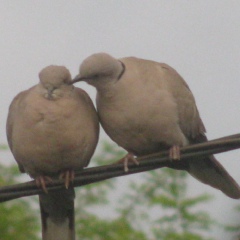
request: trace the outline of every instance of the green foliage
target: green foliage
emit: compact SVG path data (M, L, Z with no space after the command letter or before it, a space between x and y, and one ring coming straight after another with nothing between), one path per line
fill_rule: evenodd
M240 238L240 224L239 222L240 218L239 218L237 223L233 225L228 225L224 226L225 230L231 232L233 232L236 236L236 238L234 238L239 240ZM240 205L236 205L238 206L235 206L234 210L235 212L239 212L240 215Z
M210 200L210 196L205 194L194 197L187 197L187 180L188 174L183 171L178 171L170 169L162 169L155 171L151 171L142 175L141 181L137 182L129 182L128 191L123 193L118 206L117 205L118 214L117 218L110 220L108 215L103 219L87 211L90 202L81 203L82 209L79 213L77 220L81 230L77 232L80 239L136 239L136 235L140 239L178 240L182 239L189 240L203 240L210 239L201 235L205 231L206 235L214 224L207 213L199 210L196 212L195 207ZM109 203L108 193L115 190L116 179L87 186L79 190L78 196L84 196L84 190L86 197L90 192L92 197L99 206ZM95 159L98 164L111 164L116 160L124 156L125 153L112 145L104 143L101 151ZM89 227L96 230L90 234ZM156 219L156 212L160 213Z
M82 240L88 240L92 239L99 240L120 240L124 239L133 240L137 239L142 240L147 240L144 233L140 231L135 230L128 221L120 216L114 219L110 219L112 218L106 214L104 219L92 213L95 207L102 208L100 207L109 206L109 210L111 207L109 204L109 193L115 189L116 179L111 180L103 181L99 183L91 184L81 188L76 189L76 228L77 236ZM103 142L101 151L92 161L93 165L110 164L114 163L117 160L124 156L125 152L113 145Z
M81 188L76 188L76 196L79 196L76 200L77 205L81 206L81 211L84 207L84 209L89 206L105 204L109 203L108 202L108 195L109 191L113 190L116 180L114 179L110 179L112 180L103 181L101 182L88 185ZM124 155L124 152L120 150L115 147L104 142L102 146L101 152L97 155L91 161L93 164L98 166L104 163L105 165L108 164L113 164L115 159L115 161L120 158Z
M143 232L133 229L131 225L123 218L119 218L112 220L108 219L102 219L98 217L95 215L87 214L86 216L82 215L82 217L76 221L76 225L78 226L77 230L77 234L79 238L79 239L86 240L94 239L99 240L120 240L124 239L133 240L137 239L142 240L147 240L147 239Z
M7 145L4 144L0 144L0 151L4 150L8 150L9 149Z
M115 144L113 143L109 144L108 142L104 141L101 144L100 154L99 152L91 161L94 164L98 166L103 165L112 164L126 155L126 151L119 147Z
M155 171L151 171L145 174L144 180L138 184L132 184L129 195L124 196L124 201L123 208L119 210L123 215L129 219L138 219L147 220L150 227L148 230L153 239L159 239L163 240L178 239L192 240L197 239L209 239L202 236L202 233L209 231L214 224L207 213L202 211L194 211L194 208L200 204L205 203L211 199L210 196L205 194L194 197L187 197L187 173L183 171L178 171L166 168ZM160 216L156 217L156 212L158 212ZM147 206L147 208L142 208L142 206ZM199 233L201 229L201 234Z
M141 174L137 181L129 181L124 189L121 189L121 198L117 200L117 205L112 205L110 195L119 190L116 184L123 180L122 178L103 181L99 183L87 185L76 189L76 227L77 239L86 240L94 239L97 240L120 240L124 239L133 240L137 239L142 240L208 240L207 235L214 223L206 212L195 209L211 199L208 195L201 195L193 197L187 197L187 180L188 174L182 171L178 171L169 169L161 169ZM34 209L32 198L18 199L0 205L0 239L6 240L11 239L38 239L40 229L39 212ZM115 145L103 142L101 150L91 162L94 165L111 164L123 157L126 153ZM16 163L13 167L7 167L0 165L0 185L12 184L17 182L20 175ZM102 216L97 215L95 210L104 208L108 211Z
M27 199L17 199L12 201L0 204L0 240L10 240L14 239L23 240L28 239L35 240L39 239L38 237L38 233L40 230L39 217L36 211L33 207L33 203ZM16 183L18 178L20 174L16 165L7 167L0 164L0 186L2 186Z
M208 238L203 238L201 235L187 232L184 232L180 234L173 231L171 231L167 232L164 236L164 237L163 239L161 235L155 237L159 237L156 239L172 240L201 240L206 239Z

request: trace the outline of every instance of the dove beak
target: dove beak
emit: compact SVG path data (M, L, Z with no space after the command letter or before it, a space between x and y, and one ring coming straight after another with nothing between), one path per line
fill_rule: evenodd
M84 77L81 77L79 74L76 76L75 77L70 83L71 84L73 84L77 82L86 80L88 78Z

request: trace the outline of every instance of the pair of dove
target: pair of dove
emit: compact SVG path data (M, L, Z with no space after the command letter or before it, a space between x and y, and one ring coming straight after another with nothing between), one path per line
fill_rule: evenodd
M207 141L205 134L205 129L196 106L194 98L188 86L181 76L171 67L162 63L131 57L116 59L105 53L96 53L85 59L80 66L80 73L72 80L69 71L63 66L50 66L43 69L39 74L40 82L31 88L18 94L10 105L7 123L7 135L10 148L18 164L21 171L27 173L36 180L37 184L46 192L45 182L50 181L49 177L61 176L65 181L66 188L74 178L74 170L87 166L97 145L99 133L99 121L110 138L123 148L129 152L124 159L125 163L136 156L141 156L159 151L168 148L172 159L179 159L179 147ZM56 239L63 240L71 240L75 238L74 227L74 190L71 188L40 195L40 204L42 220L42 231L43 239L48 240ZM240 198L240 187L215 158L211 155L200 159L192 159L183 163L179 162L176 168L188 171L193 176L202 182L220 190L228 196L236 199ZM96 111L90 98L82 89L74 87L73 82L84 81L97 88Z

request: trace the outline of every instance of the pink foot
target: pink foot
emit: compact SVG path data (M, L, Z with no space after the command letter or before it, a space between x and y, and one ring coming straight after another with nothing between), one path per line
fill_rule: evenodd
M48 193L48 191L46 187L46 183L52 183L52 179L50 177L46 176L37 176L39 177L35 177L37 178L35 179L37 187L41 188L45 193Z
M171 160L180 160L180 147L176 145L174 145L170 148L169 152L169 156Z
M118 163L123 163L124 167L124 171L127 172L129 171L128 165L129 161L130 161L136 164L137 165L139 165L139 163L135 157L132 153L128 153L128 154L117 162Z
M72 170L67 170L62 172L59 177L61 179L65 180L64 184L67 190L69 187L70 183L73 183L75 175L75 174L74 170L70 169Z

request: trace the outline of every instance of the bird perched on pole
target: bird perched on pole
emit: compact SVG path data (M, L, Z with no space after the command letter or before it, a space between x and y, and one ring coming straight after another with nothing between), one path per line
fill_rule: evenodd
M195 102L194 97L187 84L179 74L172 68L166 64L156 62L133 57L129 57L117 59L105 53L98 53L90 56L84 60L80 66L79 74L75 77L74 82L85 81L97 89L96 103L100 121L104 129L113 141L128 151L128 155L124 158L125 163L134 156L142 156L148 154L154 153L167 148L169 149L171 159L176 160L180 159L180 154L179 147L207 141L204 124L201 119ZM220 190L230 197L236 199L240 198L240 187L217 160L212 155L199 159L192 159L186 162L176 161L168 165L174 168L186 170L193 176L202 182ZM127 163L124 168L127 170Z
M10 148L18 164L20 171L29 174L45 192L39 196L42 221L42 232L43 240L71 240L75 239L74 221L74 189L69 185L74 178L74 170L83 168L87 166L95 150L98 141L99 131L99 125L97 113L91 100L87 94L81 89L73 86L70 73L64 66L50 66L43 69L39 74L40 82L36 85L27 90L20 93L14 98L9 108L9 112L7 122L7 137ZM46 183L59 176L65 181L65 188L60 190L48 193Z

